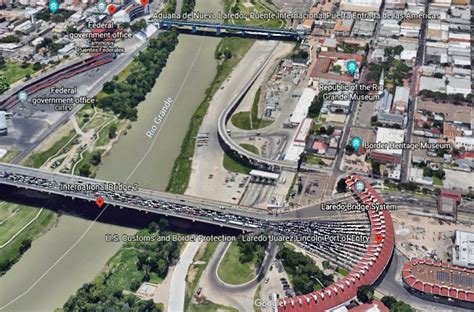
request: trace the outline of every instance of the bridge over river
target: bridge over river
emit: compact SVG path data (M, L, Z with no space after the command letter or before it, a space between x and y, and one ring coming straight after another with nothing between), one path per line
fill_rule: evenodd
M163 19L153 23L160 28L166 28L175 27L181 29L189 29L193 33L197 33L199 29L204 30L208 30L210 29L215 30L216 35L227 34L239 34L244 37L247 36L262 36L274 40L299 40L303 39L305 35L304 31L288 29L268 28L256 26L250 26L209 22L174 19Z
M155 213L166 216L181 218L224 226L237 229L249 230L262 229L269 226L273 222L282 221L303 221L298 216L290 217L284 214L276 215L270 214L267 210L185 195L174 194L141 188L137 185L130 185L106 181L67 174L51 172L17 165L0 163L0 185L6 185L47 194L53 194L74 199L79 199L95 203L97 197L102 197L106 204L122 208L127 208L149 213ZM328 198L324 202L335 202L338 198ZM311 211L316 205L304 207Z

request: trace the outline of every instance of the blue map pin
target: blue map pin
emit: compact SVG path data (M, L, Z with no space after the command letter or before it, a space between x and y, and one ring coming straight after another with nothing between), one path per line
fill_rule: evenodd
M357 71L358 67L357 62L353 60L349 60L351 61L346 62L346 67L350 75L353 76L356 71Z
M20 91L17 96L18 98L21 102L25 102L27 100L28 96L27 92L25 91Z
M359 150L360 146L361 148L362 142L361 138L357 137L353 137L351 141L351 144L355 151Z
M357 181L355 184L355 187L356 191L360 193L361 192L365 190L365 183L361 181Z
M59 4L57 0L51 0L49 3L48 8L49 6L50 11L54 14L57 10L59 8Z
M99 0L96 5L97 10L101 13L102 13L106 10L107 6L106 2L103 0Z

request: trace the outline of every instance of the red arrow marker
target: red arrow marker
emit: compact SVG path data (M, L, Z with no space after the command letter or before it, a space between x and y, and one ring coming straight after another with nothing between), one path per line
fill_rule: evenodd
M383 236L380 234L376 234L375 236L375 240L377 243L381 243L383 239Z
M104 203L104 199L102 197L98 197L96 200L96 203L99 208L100 208L102 207Z
M116 8L115 5L111 4L109 5L108 5L107 9L110 15L112 15L116 12Z
M140 0L141 5L145 6L150 2L148 0Z

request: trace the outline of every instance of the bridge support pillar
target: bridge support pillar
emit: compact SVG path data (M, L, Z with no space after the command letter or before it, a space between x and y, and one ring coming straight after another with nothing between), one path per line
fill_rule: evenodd
M267 38L269 39L273 38L272 37L271 33L267 33Z
M216 29L216 34L219 35L221 34L221 29L222 28L218 27Z
M197 28L194 24L192 27L192 33L195 33L197 30Z

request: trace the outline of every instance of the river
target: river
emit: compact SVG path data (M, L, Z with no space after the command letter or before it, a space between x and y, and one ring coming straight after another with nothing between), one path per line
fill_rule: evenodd
M181 144L193 113L204 97L205 91L213 79L216 72L216 62L214 58L214 52L220 39L200 36L179 35L179 43L168 59L167 64L152 90L138 108L138 118L126 136L121 137L109 154L105 157L97 175L98 178L120 182L138 183L141 187L162 190L166 187L171 173L174 161L179 153ZM122 246L118 243L105 242L104 235L108 233L134 233L135 229L101 223L70 216L61 216L56 226L33 242L32 246L21 258L0 280L0 308L19 298L1 311L51 311L63 305L72 294L85 283L91 281L104 267L109 258ZM221 1L209 0L197 0L196 10L203 12L216 12L222 9ZM154 118L163 110L164 102L169 97L173 103L166 109L165 116L151 138L145 134L154 124Z

